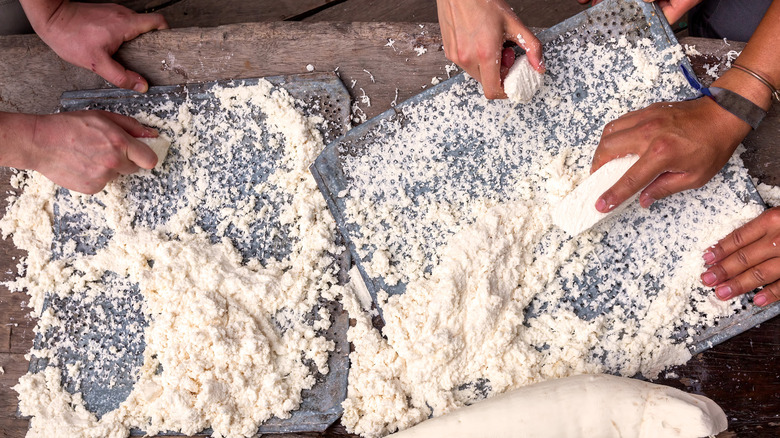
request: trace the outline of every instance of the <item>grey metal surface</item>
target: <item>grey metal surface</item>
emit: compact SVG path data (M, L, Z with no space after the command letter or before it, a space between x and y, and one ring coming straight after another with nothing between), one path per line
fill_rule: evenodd
M81 362L85 364L77 380L63 372L63 384L70 392L81 391L87 408L99 416L116 408L131 392L135 379L133 371L142 365L144 348L143 329L148 324L141 309L143 298L136 285L109 273L101 284L112 294L100 294L95 301L85 302L70 298L48 298L45 306L52 307L63 321L64 330L50 331L34 340L37 347L49 345L71 345L56 352L60 366ZM317 382L312 389L304 391L302 405L287 419L272 418L260 427L259 433L274 433L323 431L341 416L341 403L346 395L349 347L346 337L349 318L338 302L322 301L319 306L330 310L331 326L324 335L337 344L328 361L330 372L326 375L316 374ZM144 95L117 89L80 91L64 93L61 102L63 110L102 109L128 114L143 110L151 111L157 104L169 102L180 103L188 98L192 101L191 110L206 113L213 110L214 97L209 90L216 85L227 87L256 84L258 79L239 80L152 88ZM334 74L316 74L265 78L276 86L285 88L296 100L296 104L304 113L320 115L326 120L323 135L328 142L344 134L349 126L350 99L347 90ZM245 142L250 145L256 140L266 148L251 147L253 158L250 162L234 162L216 158L209 168L209 184L227 187L253 187L268 177L281 155L280 146L269 146L270 134L266 131L258 138L247 129ZM172 166L167 172L157 178L139 178L132 180L131 191L139 207L133 222L152 225L166 221L174 212L173 201L188 182L178 167ZM88 239L86 231L101 226L100 221L65 208L70 198L61 188L55 206L55 241L53 245L54 256L94 253L111 239L112 229L102 228L97 239ZM272 256L278 260L289 253L292 241L275 217L270 217L252 226L250 239L236 239L229 229L226 234L246 259L265 261ZM215 217L207 208L199 208L198 224L215 239L219 239ZM349 253L337 257L340 281L346 281L350 262ZM88 345L97 346L104 356L92 361L84 355ZM48 366L48 359L32 357L30 371L38 371ZM269 226L283 230L275 238L267 239L264 232ZM96 311L108 316L104 318L82 318ZM157 115L163 117L176 110L172 105ZM262 202L275 202L261 197L256 209L260 210ZM104 327L96 327L86 321L97 321ZM173 146L169 154L174 156L178 153ZM237 119L235 130L243 127ZM247 194L239 191L238 198ZM117 353L109 353L112 346ZM317 314L314 308L311 317Z
M574 71L568 54L560 48L563 42L573 40L603 44L622 36L631 41L648 38L659 50L678 45L673 33L656 4L632 0L608 0L537 35L543 44L550 82L556 84L565 81L576 91L565 97L583 106L604 104L593 96L600 90L613 85L624 69L624 65L612 65L610 70L601 72L589 83ZM370 293L376 303L378 291L385 290L389 295L404 293L405 283L388 285L382 277L369 277L363 265L371 256L372 247L360 248L370 254L362 260L354 242L361 234L361 225L348 221L344 193L348 193L352 178L345 169L345 163L352 157L366 155L372 144L405 130L415 129L406 115L429 103L436 97L464 84L467 80L463 75L459 75L420 94L352 130L343 138L329 145L310 167L345 239ZM664 235L676 216L695 214L696 208L712 209L711 206L691 205L671 208L663 213L665 220L655 222L642 218L632 224L621 218L606 235L591 261L608 266L604 269L589 269L579 283L565 286L578 291L568 304L575 308L581 318L588 319L608 310L615 300L621 300L619 287L606 294L595 286L604 278L620 278L641 257L659 257L645 252L642 237L646 235ZM780 313L780 306L754 307L747 297L742 297L743 310L733 317L720 321L718 327L693 327L697 334L693 340L688 339L687 326L675 327L678 341L689 342L693 354L702 351ZM479 136L463 127L460 131L440 133L450 143L445 148L450 155L440 159L462 167L465 178L449 183L471 193L482 183L471 178L482 165L479 150L500 139ZM490 181L498 199L508 198L502 187L502 176L514 172L526 172L533 164L535 150L521 150L527 160L523 168L496 168L494 181ZM743 168L738 177L727 179L730 189L743 199L762 202L746 173ZM548 124L555 109L538 102L526 113L536 117L526 122L538 127L538 132L554 132L556 127ZM570 144L586 144L589 139L600 137L601 129L608 120L590 119L578 122L580 130ZM666 262L671 265L679 260L681 250L692 243L683 239L669 244L681 246L670 249ZM400 187L399 191L413 197L437 184L433 181L426 187ZM693 97L693 90L686 87L673 90L680 100ZM479 96L480 90L473 86L461 99L460 105ZM648 285L648 296L654 296L653 288L661 279L654 279ZM532 315L538 311L537 302L533 302L527 312ZM550 149L556 149L557 139L550 137L548 142ZM670 64L663 67L667 71L678 69L678 64ZM512 129L506 129L501 138L513 135ZM414 214L413 207L403 210L403 214ZM404 235L403 229L395 231L397 235ZM430 248L436 242L424 242ZM682 63L690 69L687 58Z

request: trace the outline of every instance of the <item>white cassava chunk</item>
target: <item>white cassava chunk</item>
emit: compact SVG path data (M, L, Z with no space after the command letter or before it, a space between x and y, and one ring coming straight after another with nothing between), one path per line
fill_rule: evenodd
M511 102L516 103L528 103L543 85L543 75L535 70L529 62L526 56L519 57L510 69L504 81L504 90Z
M169 140L161 136L153 138L145 138L147 137L136 138L151 148L154 152L158 158L157 163L155 167L158 168L161 166L166 157L171 144Z
M615 184L638 159L639 155L629 155L612 160L604 165L578 185L572 192L568 194L554 210L552 214L553 223L571 235L576 236L594 226L607 218L621 211L635 199L636 195L624 202L617 208L608 213L602 213L595 209L596 202L603 193Z
M723 411L715 402L701 395L690 394L674 388L633 379L601 374L597 375L584 375L552 380L511 391L427 421L392 436L399 438L434 437L465 438L478 437L505 438L528 437L540 438L589 437L609 438L626 437L648 438L653 437L684 437L693 438L716 435L727 428L727 419Z

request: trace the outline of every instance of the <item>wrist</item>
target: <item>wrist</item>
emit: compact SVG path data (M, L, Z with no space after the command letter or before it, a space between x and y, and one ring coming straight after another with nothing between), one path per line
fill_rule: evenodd
M36 169L39 163L34 150L35 148L33 139L38 119L40 116L28 114L4 113L0 111L0 165L8 167L12 167L20 169Z
M734 69L730 69L713 82L710 86L726 89L738 94L766 111L768 111L772 103L772 96L770 90L763 84L759 81Z
M19 0L29 21L34 30L42 39L46 36L51 25L70 0Z

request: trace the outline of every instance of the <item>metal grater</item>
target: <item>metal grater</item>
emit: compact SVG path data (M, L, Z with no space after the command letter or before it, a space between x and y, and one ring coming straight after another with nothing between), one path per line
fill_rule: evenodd
M64 331L50 330L35 339L35 347L41 347L63 337L71 341L73 348L59 349L56 353L61 366L82 361L85 365L76 381L63 372L63 385L70 392L80 391L88 409L99 417L117 407L129 395L135 382L132 370L142 365L144 348L143 329L147 324L141 307L143 299L136 285L109 273L103 280L105 290L120 291L121 299L112 299L102 294L94 302L84 303L68 298L49 297L44 306L53 308L63 321ZM341 403L346 395L349 347L346 338L349 318L338 302L324 301L319 305L331 311L331 325L325 336L337 344L328 361L330 372L326 375L317 375L317 382L312 389L304 391L302 405L286 419L271 418L259 428L259 433L278 433L323 431L341 416ZM195 103L190 110L206 114L214 109L210 89L216 85L227 87L257 84L258 78L173 86L153 87L144 95L118 89L65 92L61 100L62 110L102 109L127 114L153 108L156 104L181 103L188 97ZM305 75L267 77L269 82L288 91L306 115L322 115L328 127L322 133L328 142L344 134L349 126L349 94L339 79L333 74L317 73ZM186 182L174 165L169 171L157 178L133 178L131 193L141 207L135 221L148 224L160 223L170 218L179 188ZM59 189L54 213L55 241L53 247L55 258L72 249L77 253L92 254L111 239L112 230L102 229L97 240L88 240L86 231L101 226L85 214L65 215L62 208L69 200L66 189ZM272 145L263 150L252 146L254 157L251 163L219 160L210 169L210 184L219 184L225 187L242 187L245 182L255 184L268 176L257 163L274 163L279 154ZM253 230L253 240L235 244L245 259L254 258L264 261L269 255L280 257L289 253L291 242L284 232L272 239L266 237L265 227L278 225L274 216ZM100 361L108 364L108 369L96 369L85 355L85 345L100 345L105 355ZM201 227L217 238L212 212L203 209L198 220ZM96 312L107 314L105 327L91 326L81 317ZM345 281L350 264L349 255L344 253L338 260L341 281ZM38 372L48 365L48 359L32 357L29 372ZM260 142L269 146L269 133L264 131ZM160 117L170 116L175 109L158 112ZM250 144L256 139L249 132L246 142ZM111 329L110 339L100 334ZM174 145L169 153L175 157L177 153ZM142 431L134 430L132 435L142 435ZM116 348L117 353L109 353L111 347ZM239 120L235 129L242 129ZM317 307L310 315L316 315Z
M481 90L463 75L459 75L416 96L354 129L343 138L329 145L310 167L345 239L370 293L377 304L377 293L384 291L391 295L404 293L406 285L402 282L395 284L382 277L371 277L364 268L376 250L375 242L359 248L354 243L365 237L362 231L369 225L389 230L397 236L411 235L410 230L381 224L359 224L349 220L346 204L357 202L363 209L372 208L374 199L362 199L349 194L351 188L367 193L364 187L352 187L361 176L349 174L348 163L355 157L375 157L369 152L377 141L401 150L406 146L393 140L394 136L427 126L427 122L408 116L429 105L433 117L442 115L447 108L471 106L474 111L491 110L490 115L520 111L522 120L512 119L514 123L526 123L544 135L550 150L556 151L558 140L553 134L561 123L578 123L579 132L566 139L572 145L588 145L594 149L606 119L588 119L574 122L557 117L555 108L539 100L532 101L528 106L512 108L505 102L472 103L480 99ZM566 84L568 94L564 98L585 109L604 104L598 97L599 91L627 79L629 59L621 59L599 71L578 72L572 60L574 54L564 52L562 46L572 41L613 46L620 52L617 42L622 37L635 46L640 39L649 39L659 51L679 45L656 4L630 0L608 0L538 34L544 48L548 72L545 82L553 86ZM630 214L625 214L608 230L584 278L576 283L563 286L568 292L567 303L585 320L611 311L614 300L620 300L620 277L633 268L641 273L642 261L653 261L659 256L642 249L642 235L637 230L642 226L648 234L663 236L676 219L698 214L714 214L713 206L705 206L694 192L688 194L691 200L679 200L651 208L652 215L660 208L666 209L652 219L638 209ZM529 173L537 153L518 144L523 156L520 162L503 165L483 162L481 152L494 143L511 140L514 131L511 125L498 134L472 131L462 126L439 131L445 145L435 145L443 151L436 161L451 163L457 181L440 181L437 177L408 186L398 182L398 190L411 197L411 205L396 205L397 210L410 217L417 214L415 201L443 184L457 186L467 193L490 193L499 199L511 198L503 186L513 173ZM692 354L698 353L779 314L780 306L754 307L747 297L741 297L742 308L734 316L721 319L714 327L674 327L676 340L687 343ZM727 165L717 178L724 178L723 192L746 202L763 203L743 167ZM393 254L398 259L408 258L414 251L413 244L421 244L430 260L439 241L425 240L400 245ZM695 243L683 236L673 236L668 254L662 255L670 267L682 257L675 248L689 247ZM694 97L693 91L686 86L661 85L678 100ZM606 294L591 285L604 279L615 280L616 288ZM658 67L666 74L680 74L678 64L661 62ZM493 166L494 176L484 180L474 178L486 166ZM648 279L647 296L653 296L659 279ZM532 303L526 316L531 318L541 310ZM455 99L455 104L441 104L440 96ZM386 165L380 157L373 163L378 169ZM415 168L416 162L403 162L410 170ZM502 105L508 108L500 111L490 107ZM590 83L582 78L586 74L596 83ZM690 69L689 61L683 57L682 64Z

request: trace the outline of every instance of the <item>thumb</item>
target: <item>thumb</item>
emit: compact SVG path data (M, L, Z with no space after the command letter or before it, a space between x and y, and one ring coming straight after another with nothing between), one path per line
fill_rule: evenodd
M120 88L129 89L133 90L137 92L144 93L148 90L148 83L141 75L133 71L125 69L123 66L106 53L102 59L97 65L93 66L93 71L110 83Z
M508 21L506 26L507 30L506 38L514 42L525 50L528 61L534 69L540 73L545 73L542 51L542 45L536 36L516 18Z

